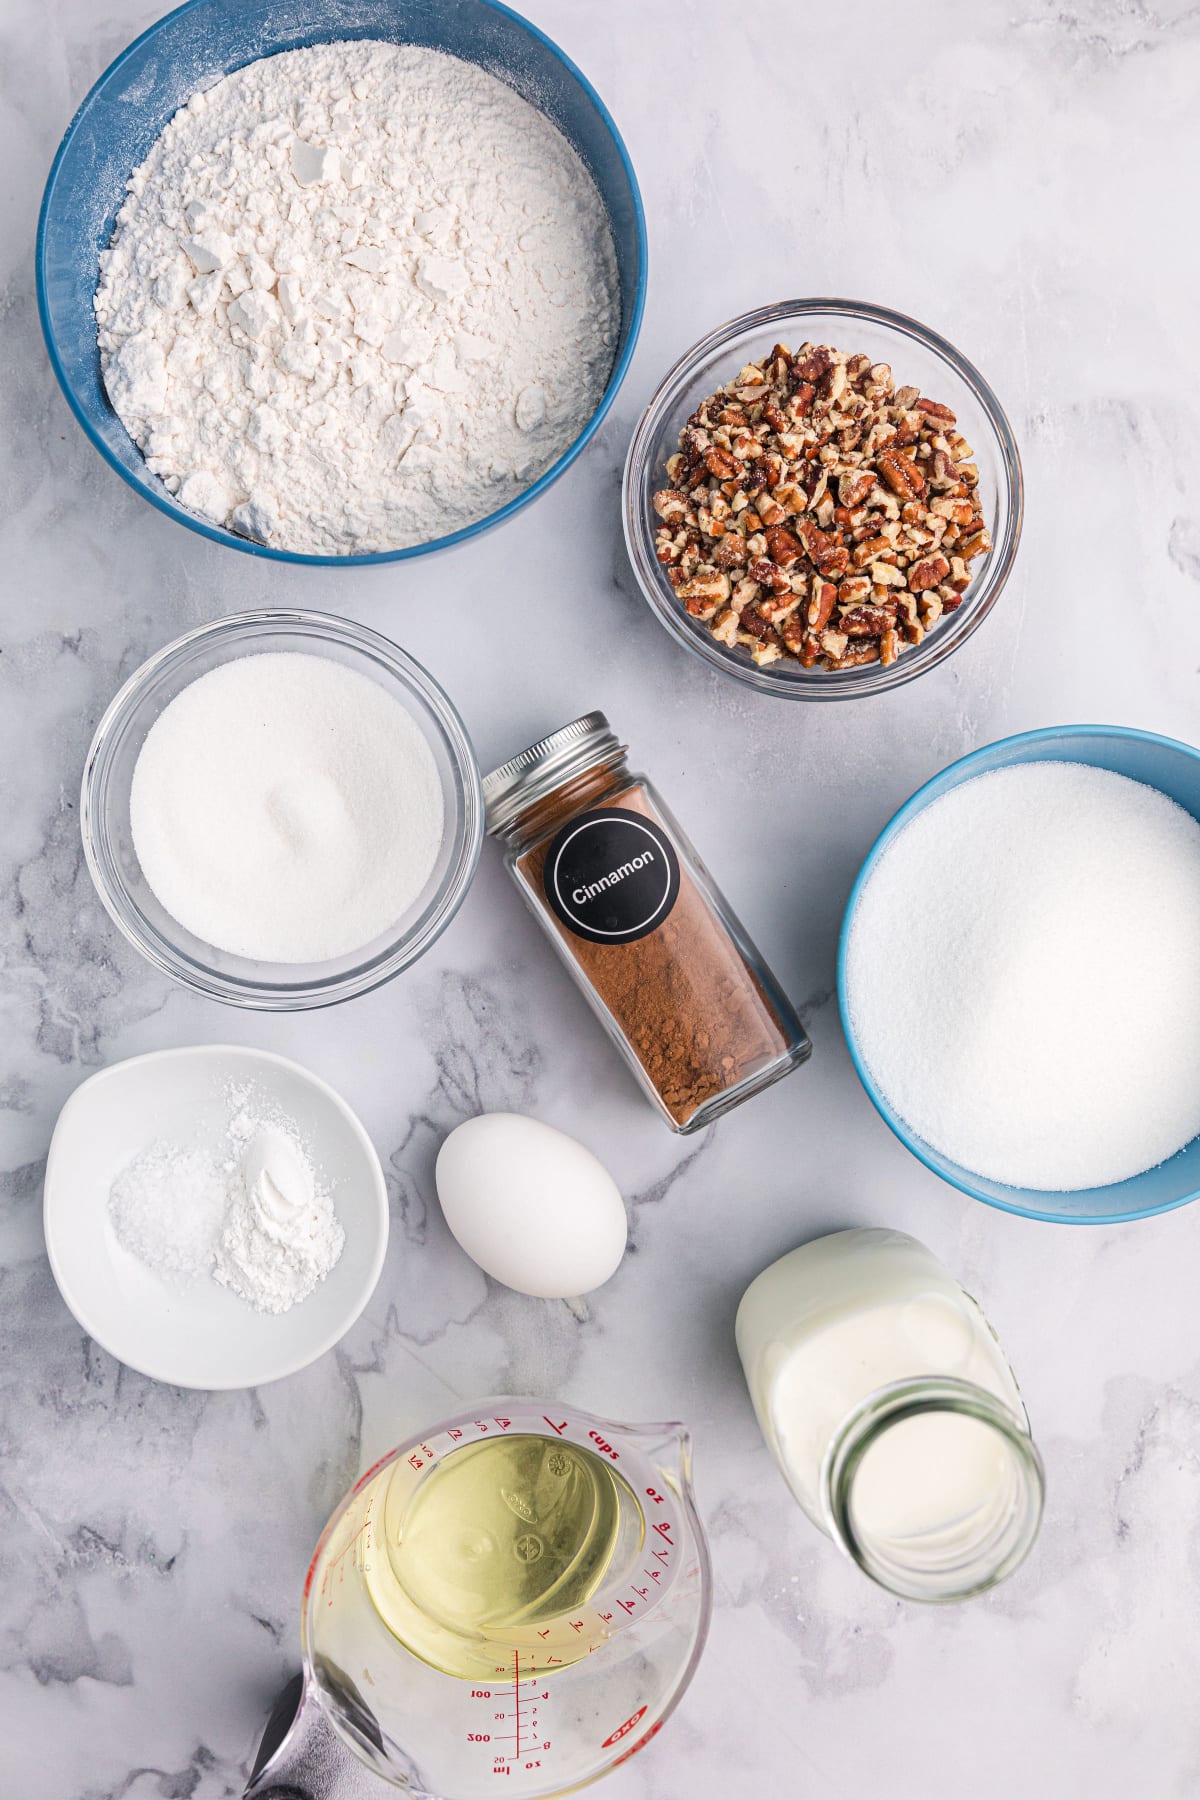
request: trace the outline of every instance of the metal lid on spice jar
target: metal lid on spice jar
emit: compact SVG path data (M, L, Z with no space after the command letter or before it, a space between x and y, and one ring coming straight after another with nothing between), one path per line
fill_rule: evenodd
M606 761L616 761L624 752L603 712L596 711L580 717L538 741L482 778L486 830L493 835L504 830L520 813L570 779Z

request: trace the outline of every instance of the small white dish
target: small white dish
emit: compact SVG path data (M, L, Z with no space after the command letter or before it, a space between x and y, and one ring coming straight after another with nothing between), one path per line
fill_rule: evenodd
M84 1329L106 1350L133 1369L171 1385L210 1390L257 1386L301 1370L334 1345L360 1316L378 1282L388 1239L388 1202L381 1164L361 1122L333 1089L302 1067L278 1055L232 1046L194 1046L148 1054L112 1065L87 1079L65 1103L51 1139L44 1189L44 1229L51 1268L66 1304ZM113 1179L152 1140L183 1142L223 1127L228 1113L226 1088L248 1082L301 1125L317 1166L331 1187L346 1244L338 1263L308 1297L284 1314L264 1315L205 1275L180 1288L168 1285L121 1246L114 1233L107 1204Z

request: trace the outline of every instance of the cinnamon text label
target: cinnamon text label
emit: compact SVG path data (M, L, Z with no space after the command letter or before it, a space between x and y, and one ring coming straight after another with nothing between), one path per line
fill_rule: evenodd
M543 883L547 901L557 918L575 935L593 943L621 944L640 939L657 929L668 916L678 897L680 876L677 854L661 827L644 815L616 807L602 807L579 815L564 826L552 842L544 866Z

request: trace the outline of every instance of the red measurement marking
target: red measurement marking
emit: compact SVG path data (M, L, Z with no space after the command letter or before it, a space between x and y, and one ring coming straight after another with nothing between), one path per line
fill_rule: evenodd
M349 1553L356 1549L359 1542L370 1529L371 1521L369 1514L362 1524L352 1537L335 1556L330 1559L327 1573L338 1567Z
M520 1754L520 1730L521 1726L520 1713L520 1692L519 1653L514 1651L514 1686L516 1717L516 1754L519 1760Z
M457 1442L462 1438L463 1434L462 1430L458 1428L452 1428L447 1432L451 1440Z
M508 1429L512 1423L511 1419L505 1418L498 1418L492 1421L503 1429Z
M543 1419L557 1435L560 1435L566 1430L568 1422L565 1421L560 1424L556 1424L545 1415L543 1415Z
M659 1521L651 1528L663 1538L666 1543L674 1544L670 1534L671 1527L668 1521Z
M665 1503L664 1498L654 1487L648 1487L645 1491L647 1496L657 1504L661 1504Z

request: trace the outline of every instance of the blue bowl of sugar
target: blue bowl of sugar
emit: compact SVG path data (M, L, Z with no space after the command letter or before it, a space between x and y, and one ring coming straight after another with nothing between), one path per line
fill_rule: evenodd
M1179 1207L1200 1195L1200 1135L1145 1172L1100 1186L1051 1189L1010 1185L972 1171L925 1141L900 1114L869 1068L850 1005L850 943L864 892L884 856L907 826L933 803L974 778L1035 763L1071 763L1106 770L1157 790L1200 821L1200 751L1184 743L1140 730L1089 723L1030 731L996 742L953 763L919 789L893 817L870 851L851 890L839 942L838 995L844 1034L857 1075L876 1110L909 1151L943 1180L989 1205L1033 1219L1070 1224L1118 1223L1147 1217ZM1137 983L1137 921L1131 921L1127 940L1112 945L1112 955L1130 959L1130 983ZM1118 1010L1111 1019L1106 1049L1113 1059L1128 1057ZM1128 1077L1136 1089L1139 1070L1130 1061ZM1024 1046L1018 1041L1012 1044L1012 1056L1020 1058Z
M468 540L531 504L570 466L596 432L624 380L640 330L647 279L645 219L637 181L622 138L601 99L576 65L540 30L493 0L260 0L191 0L151 26L114 61L86 97L66 132L47 180L36 238L36 284L42 329L54 371L79 425L110 466L152 506L206 538L256 556L295 563L341 567L400 561ZM423 542L364 553L312 554L269 546L216 523L180 503L148 465L108 399L102 379L93 306L101 252L108 246L131 172L141 165L164 128L192 95L259 58L325 43L366 39L429 48L480 66L548 118L582 159L607 213L614 245L621 317L611 372L598 402L566 449L527 488L486 516Z

